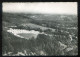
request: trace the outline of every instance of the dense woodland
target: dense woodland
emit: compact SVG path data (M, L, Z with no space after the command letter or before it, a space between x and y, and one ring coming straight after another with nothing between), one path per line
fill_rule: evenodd
M48 13L46 17L45 15L47 14L25 14L21 13L23 14L13 13L3 13L2 23L3 27L2 36L2 55L6 53L8 57L9 56L15 56L13 55L19 53L17 52L21 52L25 55L28 56L38 56L40 55L47 56L45 55L49 56L53 55L54 56L63 55L67 56L66 55L70 56L68 55L78 55L78 26L77 21L78 23L77 16L75 15L56 15L58 14L52 15L48 15ZM37 38L36 39L33 37L29 39L24 39L17 37L12 34L6 31L10 28L19 29L33 30L46 33L48 35L42 34L38 34ZM72 37L72 42L71 40L69 35L73 36ZM69 48L73 48L73 49L68 51ZM27 55L25 54L24 50L26 50ZM33 24L35 25L28 25L29 24L27 23ZM23 26L22 24L27 24L27 25ZM8 54L8 52L13 52L10 54ZM10 26L15 26L14 25L18 27L12 27ZM43 29L45 27L48 29ZM32 16L36 16L37 17L32 17ZM66 17L61 17L61 16L65 16ZM35 53L34 55L31 53ZM55 29L55 31L52 30ZM43 52L43 54L40 53ZM77 29L72 29L75 28ZM18 55L21 56L23 55ZM8 28L5 28L6 27ZM69 28L71 29L68 29ZM64 45L61 45L62 44Z

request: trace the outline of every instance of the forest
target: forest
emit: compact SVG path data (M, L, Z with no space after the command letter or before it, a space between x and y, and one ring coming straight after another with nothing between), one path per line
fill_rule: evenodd
M56 15L52 14L53 15L47 14L31 14L15 13L3 13L2 16L3 16L2 19L2 55L5 56L58 56L60 55L65 56L69 56L78 55L78 19L76 15L64 15L54 14ZM7 32L7 30L11 29L9 28L16 29L22 29L27 30L31 31L30 30L38 31L40 32L35 39L34 37L33 37L29 39L21 38L16 36L11 33ZM27 36L26 38L28 38ZM15 26L17 27L14 27Z

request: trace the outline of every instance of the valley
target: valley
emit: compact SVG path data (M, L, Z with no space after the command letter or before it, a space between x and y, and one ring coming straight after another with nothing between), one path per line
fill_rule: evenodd
M74 55L78 55L78 20L77 15L68 15L52 14L33 14L29 13L31 14L19 13L3 13L2 16L3 16L2 21L2 55L5 56L40 56L38 55L43 56L53 56L66 55L64 56L70 55L70 56Z

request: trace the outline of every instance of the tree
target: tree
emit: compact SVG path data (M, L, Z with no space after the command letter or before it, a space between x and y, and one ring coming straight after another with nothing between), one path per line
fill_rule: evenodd
M46 33L49 34L53 33L52 32L52 30L51 29L47 29L43 31Z

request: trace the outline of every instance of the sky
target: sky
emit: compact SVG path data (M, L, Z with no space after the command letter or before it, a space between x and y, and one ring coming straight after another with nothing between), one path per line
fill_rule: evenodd
M17 2L3 2L2 4L2 8L3 12L17 13L37 13L50 14L77 14L77 2L23 2L25 3L21 2L23 3Z

